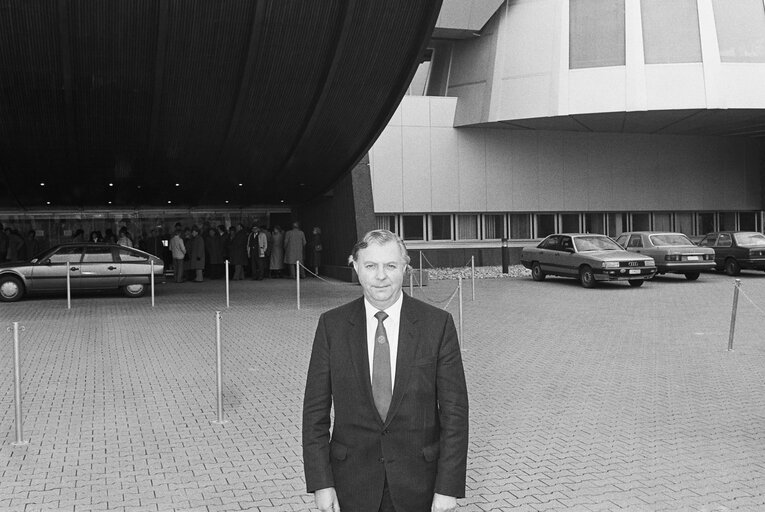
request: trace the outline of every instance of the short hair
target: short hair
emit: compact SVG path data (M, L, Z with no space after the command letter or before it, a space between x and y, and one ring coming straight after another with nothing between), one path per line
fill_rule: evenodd
M410 258L408 252L404 243L400 237L391 231L383 229L378 229L367 232L354 246L351 254L348 259L349 265L357 260L359 251L366 248L371 244L383 245L390 242L394 242L400 247L402 258L407 266L410 262Z

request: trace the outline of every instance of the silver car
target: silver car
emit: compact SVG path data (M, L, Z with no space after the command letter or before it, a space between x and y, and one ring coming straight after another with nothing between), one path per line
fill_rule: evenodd
M535 247L525 247L521 254L521 263L532 271L532 278L536 281L543 281L547 274L578 278L584 287L591 288L599 281L626 281L633 287L640 287L644 281L653 277L657 269L651 257L626 251L605 235L595 234L551 234Z
M67 274L72 292L103 290L121 290L126 297L140 297L144 295L150 281L152 261L154 265L155 283L164 280L164 265L161 259L140 250L113 244L91 243L59 245L41 253L30 261L8 263L0 265L0 301L7 302L17 301L29 294L60 292L67 290Z
M683 233L638 231L622 233L615 241L627 250L651 256L654 260L659 274L672 273L684 274L687 280L697 280L701 271L708 271L715 268L715 251L710 248L697 246Z

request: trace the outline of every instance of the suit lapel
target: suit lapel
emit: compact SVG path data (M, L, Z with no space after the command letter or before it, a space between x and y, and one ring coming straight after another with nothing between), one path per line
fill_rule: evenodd
M417 318L416 314L412 310L414 305L408 295L404 294L402 306L399 330L398 351L396 361L396 373L391 404L386 421L387 424L394 416L405 394L411 372L410 362L414 359L419 341L416 328Z
M354 309L352 313L348 318L349 323L348 342L350 347L351 359L360 385L372 408L376 411L371 384L371 371L369 367L364 299L362 298L356 301Z

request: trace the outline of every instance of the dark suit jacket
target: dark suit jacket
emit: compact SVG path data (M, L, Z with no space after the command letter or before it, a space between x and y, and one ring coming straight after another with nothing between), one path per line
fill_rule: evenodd
M335 486L342 511L351 512L378 512L386 472L392 498L398 512L429 512L434 492L455 497L464 497L468 436L468 399L458 339L452 316L448 313L403 294L396 372L391 405L385 423L381 420L373 402L368 355L364 303L362 298L323 314L318 322L308 373L303 408L303 450L305 474L308 492ZM334 424L330 438L330 410L334 403Z

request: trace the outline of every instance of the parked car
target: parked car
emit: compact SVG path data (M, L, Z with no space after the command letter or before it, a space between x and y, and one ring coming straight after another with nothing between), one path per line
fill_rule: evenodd
M546 238L536 246L523 248L521 255L521 263L532 271L532 278L536 281L543 281L547 274L578 278L583 286L589 288L594 287L598 281L628 281L631 286L640 287L644 281L653 277L657 270L653 259L649 256L623 250L614 240L604 235L596 234L553 234Z
M715 269L715 254L712 248L696 246L684 233L639 231L622 233L615 241L626 250L651 256L655 262L658 274L673 273L684 274L687 280L696 280L700 276L700 272Z
M741 231L722 231L707 234L698 244L703 247L709 247L714 250L716 267L719 270L723 270L729 275L734 276L739 274L742 269L765 270L765 235L759 232Z
M0 265L0 301L8 302L17 301L28 294L65 291L67 287L67 273L70 279L70 288L73 292L97 290L121 289L124 295L131 297L143 297L150 280L152 260L154 264L155 283L164 280L164 265L161 259L139 250L112 244L92 243L58 245L43 252L29 261L8 263Z

